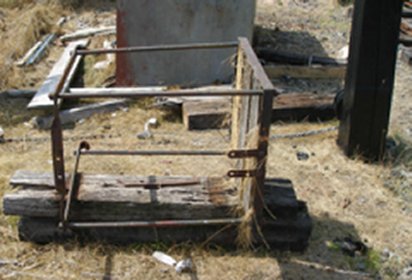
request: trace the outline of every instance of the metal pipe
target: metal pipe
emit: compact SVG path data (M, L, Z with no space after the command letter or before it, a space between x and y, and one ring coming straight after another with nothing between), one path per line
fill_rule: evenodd
M237 224L241 223L242 219L240 218L224 218L220 219L212 219L190 220L175 220L153 221L135 221L113 222L71 222L67 224L67 227L72 228L117 228L121 227L126 228L136 228L159 227L167 227L190 226L217 225L232 224Z
M82 90L78 89L77 88L76 93L63 93L57 96L59 98L66 99L89 98L126 98L159 97L172 97L205 96L258 96L263 95L263 90L241 90L231 89L210 91L188 90L178 90L164 91L152 92L137 90L139 89L134 90L124 91L116 89L107 90L106 89L101 92L96 91L91 93L86 89ZM56 96L51 96L49 97L53 98Z
M110 49L105 49L83 50L78 50L75 52L79 55L93 55L115 53L142 52L165 51L178 51L183 50L206 49L213 49L230 48L234 48L239 46L237 41L232 42L212 43L201 43L179 44L164 45L144 46L126 47L122 48Z
M82 150L81 153L83 155L107 156L115 155L118 156L133 156L137 155L146 156L224 156L229 153L226 151L192 151L188 150L178 151L170 151L152 150L140 151L118 150L107 151L103 150Z

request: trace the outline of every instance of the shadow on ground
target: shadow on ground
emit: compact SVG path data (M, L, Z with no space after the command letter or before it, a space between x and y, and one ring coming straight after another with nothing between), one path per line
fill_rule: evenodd
M200 249L195 245L186 244L173 246L173 250L164 245L163 250L172 255L192 255L195 266L204 268L200 271L189 273L190 279L200 279L214 275L209 275L207 269L213 269L210 258L215 258L212 262L219 262L220 258L228 259L232 257L236 259L246 255L251 258L246 265L250 267L245 274L244 269L239 269L238 279L288 279L292 280L299 279L355 280L366 279L375 279L379 278L376 265L369 255L355 254L355 256L350 256L342 252L340 248L331 248L327 243L337 239L342 239L349 236L353 240L362 240L353 225L334 220L327 217L314 217L314 230L307 251L302 253L295 253L271 251L264 249L257 249L255 253L251 253L243 251L224 250L220 247L210 246L205 256L204 249ZM117 247L107 246L100 252L105 256L104 260L105 264L103 280L117 279L118 274L113 271L113 259L116 251L121 254L124 250L129 251L123 246ZM142 247L144 251L148 252L160 249L158 244L149 244ZM272 263L271 259L277 263L280 269L279 271L274 271L272 266L260 265L262 258L262 263ZM175 277L173 269L169 268L165 275ZM224 263L219 263L219 269L227 265ZM228 271L219 271L222 277ZM161 267L168 267L163 265L159 268L151 268L161 271ZM134 245L139 247L143 245Z
M328 55L322 45L320 41L308 32L294 31L284 31L276 29L270 29L259 26L256 26L254 31L253 46L256 47L268 47L280 51L302 55L314 55L318 56L327 57Z

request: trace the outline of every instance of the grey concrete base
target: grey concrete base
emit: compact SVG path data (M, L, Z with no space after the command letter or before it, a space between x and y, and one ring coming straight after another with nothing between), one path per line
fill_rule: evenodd
M117 47L187 43L236 41L239 36L252 38L256 1L251 0L117 0L118 13L117 24ZM210 84L216 81L229 81L233 76L234 71L231 65L231 59L235 53L235 49L222 50L175 51L171 52L135 54L117 54L117 83L121 86L167 84L201 85Z

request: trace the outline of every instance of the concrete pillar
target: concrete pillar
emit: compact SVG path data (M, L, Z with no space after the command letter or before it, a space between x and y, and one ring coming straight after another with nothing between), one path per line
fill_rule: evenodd
M252 39L256 0L117 0L117 43L119 47L185 43L214 42L235 41L240 35ZM158 53L128 54L117 54L117 82L118 86L172 84L187 85L199 85L210 84L216 81L229 81L234 73L231 64L231 59L236 49L228 49L226 50L212 50L178 51Z

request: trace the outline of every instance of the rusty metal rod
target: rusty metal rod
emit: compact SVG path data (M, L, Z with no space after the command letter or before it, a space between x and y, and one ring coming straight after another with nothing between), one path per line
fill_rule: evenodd
M153 92L141 91L137 89L128 91L118 91L115 89L111 90L105 89L100 92L96 91L91 94L87 89L81 90L77 88L75 93L63 93L58 96L58 98L66 99L89 98L130 98L153 97L177 97L200 96L258 96L263 95L263 91L259 90L239 90L233 89L209 91L187 90L179 90L163 91ZM54 98L54 95L49 97Z
M119 227L128 228L133 227L137 228L156 227L167 227L190 226L217 225L232 224L237 224L241 223L242 219L238 218L229 218L223 219L214 219L192 220L175 220L153 221L134 221L112 222L71 222L67 224L67 227L72 228L121 228Z
M67 196L67 198L64 209L64 213L62 222L63 226L67 223L69 216L71 203L73 198L73 194L75 187L77 172L80 160L81 152L81 147L79 144L79 147L77 151L74 165L71 178L69 189Z
M260 154L259 150L254 149L238 150L221 151L215 150L203 150L199 151L193 150L177 150L173 151L169 150L114 150L84 150L84 149L79 152L83 155L109 156L113 155L118 156L175 156L227 156L233 159L243 158L258 157Z
M72 201L74 196L76 186L76 182L80 160L80 158L82 150L86 150L90 149L90 146L88 142L84 141L82 141L79 145L79 146L76 152L76 156L74 165L71 178L70 185L65 205L62 223L62 226L65 227L68 222L71 204Z
M144 46L139 46L129 47L110 49L105 49L83 50L77 50L75 54L82 55L94 55L114 53L144 52L163 51L177 51L184 50L207 49L212 49L233 48L238 47L238 41L232 41L234 42L210 43L201 43L179 44L162 45Z
M111 155L120 156L140 156L138 155L145 156L223 156L228 155L229 152L225 151L191 151L189 150L173 151L149 150L143 151L117 150L92 150L86 151L88 150L82 150L81 153L83 155L107 156L113 156Z

